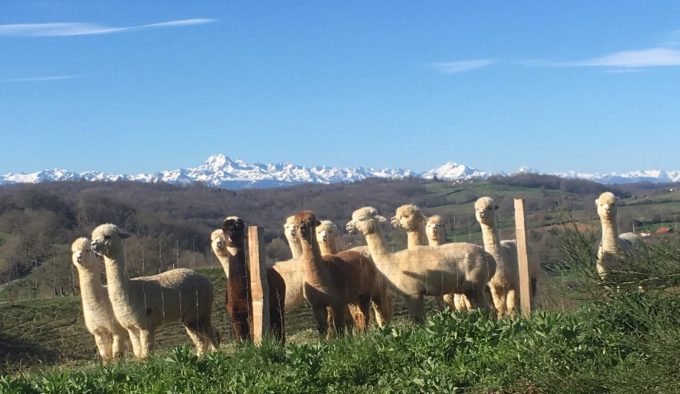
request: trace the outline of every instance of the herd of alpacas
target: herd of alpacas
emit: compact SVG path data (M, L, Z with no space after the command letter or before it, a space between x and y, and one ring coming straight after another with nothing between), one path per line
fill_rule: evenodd
M514 316L519 300L519 274L516 242L512 240L501 241L495 213L498 208L491 197L480 197L474 205L475 215L482 229L483 246L464 242L446 243L446 230L439 216L426 217L417 206L409 203L398 208L390 224L407 233L407 249L390 253L381 233L381 224L388 220L371 207L356 209L346 227L347 232L362 234L367 245L339 251L336 242L338 227L331 221L318 219L312 211L302 211L286 219L284 230L293 258L267 266L271 335L282 344L285 340L284 314L305 302L309 303L320 335L340 334L350 327L361 333L369 328L372 307L377 325L381 327L390 322L393 312L393 295L404 297L410 318L421 324L425 319L424 296L432 296L458 312L478 308L495 312L499 318ZM131 235L114 224L102 224L94 229L90 238L77 238L72 245L72 261L78 271L85 325L94 338L101 359L105 364L122 356L129 340L135 358L146 359L153 346L156 328L166 323L180 321L200 355L218 348L219 336L211 322L213 287L209 279L191 269L177 268L157 275L127 278L123 240ZM251 340L249 290L245 252L246 223L238 216L230 216L211 235L211 248L222 266L227 280L227 311L231 319L234 337L239 341ZM598 250L596 268L602 279L618 263L621 250L629 249L638 237L631 233L617 234L615 198L613 193L605 192L595 201L602 226L602 239ZM532 300L541 271L537 255L529 248L529 260ZM100 283L103 264L107 286Z

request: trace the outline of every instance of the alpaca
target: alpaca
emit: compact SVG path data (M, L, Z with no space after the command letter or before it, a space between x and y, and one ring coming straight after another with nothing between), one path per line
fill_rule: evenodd
M89 238L83 237L75 240L72 245L72 261L78 272L84 319L87 330L93 335L100 357L105 365L115 358L119 358L123 354L128 337L127 331L116 321L106 287L102 285L100 280L101 272L99 258L92 253L90 242Z
M365 237L373 259L377 268L387 280L389 286L406 298L410 316L418 323L424 322L423 295L438 296L450 293L465 293L470 299L473 306L488 310L489 306L484 289L488 280L495 271L495 260L479 246L467 243L448 244L436 247L423 246L413 249L389 253L381 234L380 223L385 222L385 218L377 214L376 208L364 207L353 212L352 219L347 225L347 230L351 232L358 231Z
M321 255L328 255L337 253L336 237L336 233L338 229L336 225L332 221L328 220L322 220L318 226L316 226L316 240L317 240Z
M426 245L425 234L425 225L427 220L425 216L421 213L420 208L413 204L404 204L397 208L395 216L391 220L391 224L396 228L401 229L407 232L407 245L408 249L412 249L418 246Z
M388 293L386 283L379 275L372 293L372 308L376 318L376 322L379 327L383 327L391 321L393 310L393 301L391 295ZM331 255L339 253L337 246L337 227L331 220L322 220L316 228L316 235L321 255ZM365 246L359 246L348 250L359 252L372 262L369 252ZM332 312L329 308L329 325L332 324ZM357 316L356 311L352 311L351 316Z
M602 228L602 236L600 244L598 248L596 268L598 274L604 281L608 272L620 268L621 260L620 262L621 252L630 252L640 240L639 235L632 233L624 233L619 235L616 220L617 211L615 194L608 192L604 192L595 201Z
M345 327L345 313L350 303L358 309L354 319L358 330L365 331L368 327L370 316L370 301L376 278L375 266L361 253L354 251L346 251L331 255L321 256L320 250L316 240L316 234L315 227L319 224L314 213L310 211L303 211L295 215L294 224L302 246L302 262L305 275L304 290L305 297L311 305L319 333L323 336L328 333L327 307L332 308L335 331L342 334Z
M429 247L430 246L438 246L442 245L446 243L446 228L445 228L440 215L433 215L428 218L426 224L425 228L425 232Z
M223 231L227 244L228 275L227 286L228 300L227 309L232 321L232 326L235 338L242 341L250 339L250 326L251 294L245 255L245 242L246 238L244 221L236 216L228 216L223 223ZM268 287L270 329L275 339L282 343L285 341L284 320L285 289L286 285L281 275L271 267L266 268Z
M429 246L440 246L446 243L446 229L442 221L441 215L433 215L427 219L425 227L425 234ZM451 294L445 294L442 298L443 302L454 308L457 311L467 311L472 309L472 307L469 300L465 294L459 293L455 293Z
M496 221L495 211L499 208L491 197L480 197L475 203L475 216L481 227L485 250L493 256L497 265L495 274L489 282L489 289L499 318L503 318L506 314L512 317L515 315L515 310L519 302L519 268L517 252L517 245L515 240L500 241L500 236ZM528 253L530 258L528 267L531 284L531 300L535 298L537 281L541 271L540 265L531 248L529 248Z
M213 288L209 279L189 269L179 268L155 275L130 279L125 275L125 255L122 240L131 236L113 224L103 224L93 230L91 243L93 251L104 257L108 294L116 319L128 332L135 356L142 359L147 357L153 345L156 328L168 322L179 320L184 326L189 336L196 347L198 355L214 349L218 343L217 335L211 323L211 314L213 299Z
M288 216L284 225L284 234L288 242L289 247L291 250L292 258L295 259L302 255L302 249L300 241L297 237L295 228L293 222L294 216Z

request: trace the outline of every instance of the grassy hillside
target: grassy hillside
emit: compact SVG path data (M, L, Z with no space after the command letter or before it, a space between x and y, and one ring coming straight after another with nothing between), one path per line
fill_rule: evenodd
M95 225L104 222L117 222L138 235L127 242L128 269L131 276L156 273L177 266L199 269L210 276L218 292L213 318L229 344L232 340L224 305L224 277L219 265L208 249L209 233L229 214L240 214L250 223L265 226L268 259L275 260L290 256L280 230L284 217L304 206L343 225L353 209L372 204L385 216L391 216L398 205L409 202L417 203L428 215L440 214L447 220L448 240L481 242L481 235L473 214L473 202L481 195L492 195L500 206L499 215L503 238L514 238L513 198L522 197L526 199L530 243L540 252L543 265L559 266L565 258L564 251L553 234L553 230L563 228L565 223L579 223L579 229L589 235L591 260L599 230L593 202L602 185L545 183L537 187L534 179L508 180L452 184L417 180L391 181L369 181L351 185L303 186L282 189L233 191L209 189L201 186L180 187L123 183L97 184L84 183L36 185L0 188L0 274L0 342L0 370L15 371L42 365L77 363L94 359L94 344L83 324L75 272L70 261L69 244L77 236L88 234ZM634 225L652 230L663 224L675 224L680 216L680 192L661 186L654 188L629 186L620 191L619 226L624 231L630 231ZM561 312L576 309L580 302L563 294L575 286L568 276L554 274L541 282L539 304L548 311ZM309 308L302 306L287 317L287 334L292 343L305 343L316 337ZM169 349L188 340L180 325L169 325L158 334L159 349ZM387 241L393 250L404 248L406 239L403 233L385 228ZM353 245L364 243L359 237L343 235L344 242ZM399 304L398 317L405 315L403 305Z

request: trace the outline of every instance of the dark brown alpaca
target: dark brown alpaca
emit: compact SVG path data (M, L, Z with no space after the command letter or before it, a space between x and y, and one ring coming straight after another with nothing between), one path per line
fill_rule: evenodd
M349 305L353 306L356 328L360 331L365 331L369 325L371 294L376 278L376 268L365 256L355 251L345 251L332 255L321 256L316 237L315 227L319 222L312 211L303 211L295 215L293 222L302 245L302 265L305 272L304 294L311 306L321 335L327 335L328 330L327 313L327 307L332 308L335 330L339 333L343 333L345 326L345 314Z
M231 216L226 218L223 224L223 230L227 243L229 266L229 273L227 283L227 310L231 318L235 338L242 341L250 339L251 310L251 295L245 256L245 225L241 217ZM271 268L267 268L267 274L269 294L270 316L270 329L274 337L283 344L285 340L284 314L285 296L285 283L279 273Z

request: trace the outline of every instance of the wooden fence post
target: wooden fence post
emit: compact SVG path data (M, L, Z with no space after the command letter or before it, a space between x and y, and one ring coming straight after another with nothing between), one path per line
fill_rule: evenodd
M530 282L528 266L528 257L526 237L524 200L520 198L515 198L514 201L516 230L516 242L517 246L520 287L521 313L525 317L529 317L531 313L531 301Z
M252 335L254 343L257 345L261 344L263 337L268 334L269 326L269 290L267 278L264 247L263 228L255 226L248 226L248 268L250 281L252 321Z

